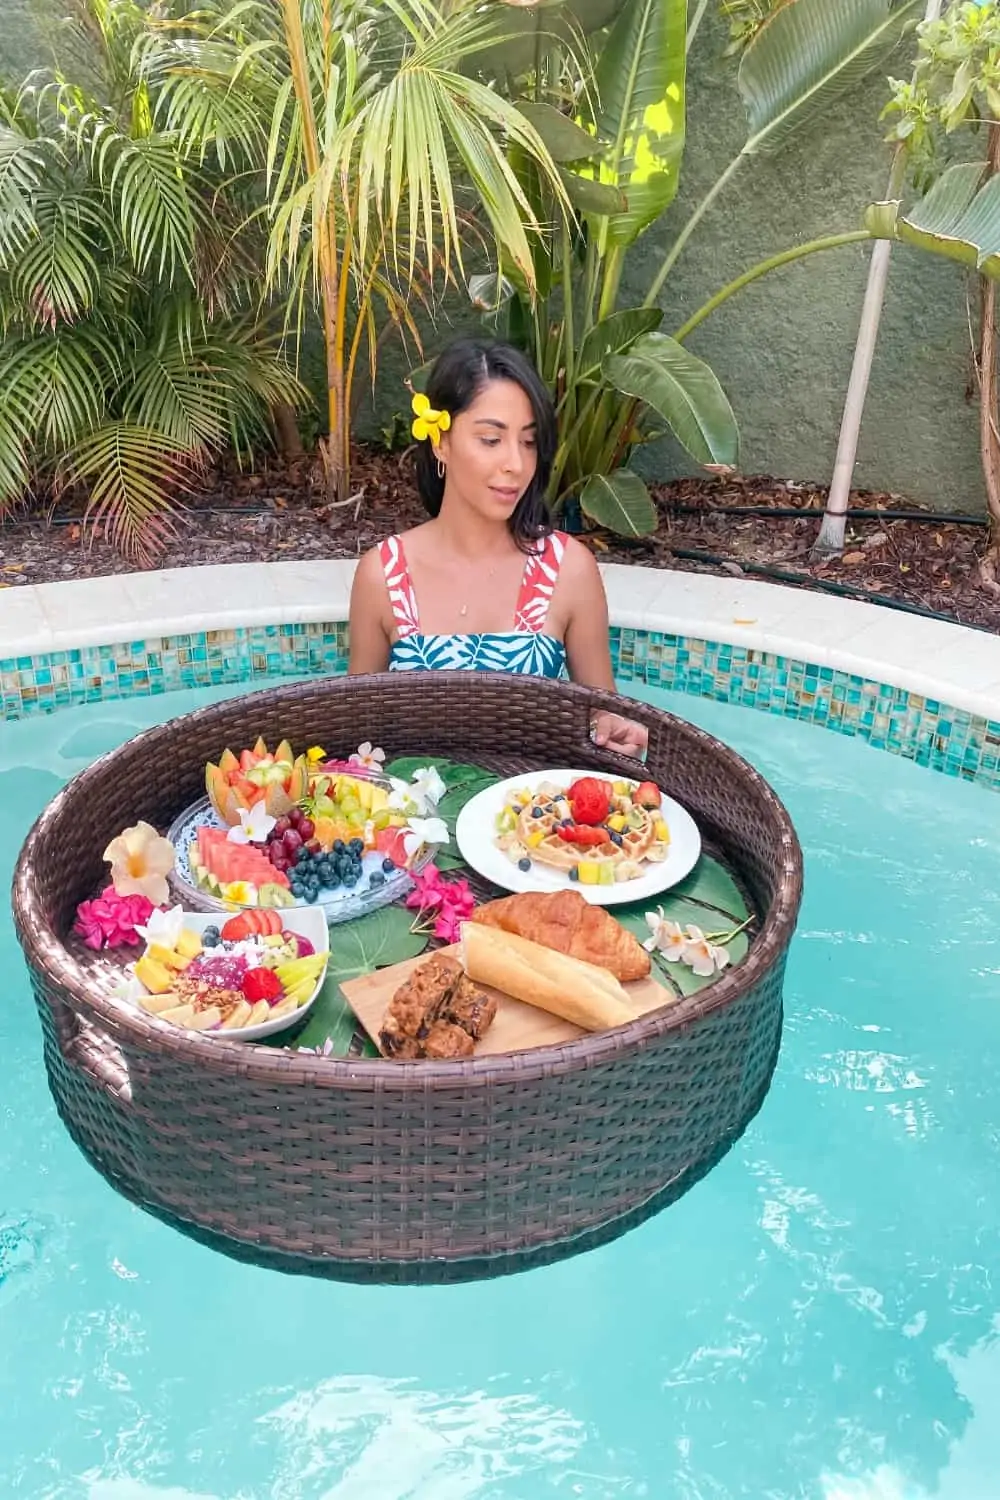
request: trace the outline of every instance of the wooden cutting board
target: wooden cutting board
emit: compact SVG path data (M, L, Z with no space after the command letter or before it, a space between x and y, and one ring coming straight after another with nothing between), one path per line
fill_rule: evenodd
M476 1055L496 1054L571 1041L585 1034L580 1028L545 1011L519 1001L487 986L476 986L499 999L496 1019L475 1049ZM341 989L365 1030L377 1047L379 1030L384 1013L397 989L430 955L425 953L416 958L342 983ZM650 977L624 986L634 1003L637 1016L676 1001L676 996ZM438 951L458 958L459 948L455 945Z

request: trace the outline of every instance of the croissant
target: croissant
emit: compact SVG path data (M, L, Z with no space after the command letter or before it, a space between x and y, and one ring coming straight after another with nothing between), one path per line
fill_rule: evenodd
M536 943L549 949L608 970L620 981L638 980L649 975L651 966L649 956L638 939L602 908L591 904L578 891L563 890L551 893L519 893L486 904L473 911L472 920Z

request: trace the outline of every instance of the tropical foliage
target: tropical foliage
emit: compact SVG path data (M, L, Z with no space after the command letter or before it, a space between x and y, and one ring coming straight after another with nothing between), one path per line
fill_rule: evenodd
M130 0L90 0L79 16L86 29L89 62L87 86L55 72L0 104L0 515L33 494L79 487L87 496L87 520L129 555L146 561L171 531L177 496L206 462L224 447L244 451L265 433L271 406L300 399L300 385L282 355L280 329L259 306L255 269L258 246L221 152L192 157L180 132L156 124L160 101L136 60L134 47L145 26L144 12Z
M514 265L504 263L497 281L477 280L472 292L494 326L526 345L555 390L562 431L550 498L558 508L575 495L593 522L632 536L652 532L657 520L646 487L627 462L639 445L669 429L701 466L722 471L738 460L738 427L715 372L686 348L686 339L712 311L742 286L791 259L869 237L863 228L793 247L748 270L667 333L662 305L670 273L706 214L736 174L756 157L780 150L887 59L899 43L919 0L787 0L772 8L743 51L737 77L748 123L745 144L682 223L676 224L642 299L621 301L625 258L654 223L670 231L685 142L686 58L705 8L700 4L689 21L687 0L627 0L609 9L581 0L565 5L522 13L535 45L493 54L490 65L535 124L558 163L578 220L562 220L531 172L518 172L538 220L560 223L558 231L533 240L536 299ZM585 78L594 87L565 87L575 59L554 22L567 11L588 33Z
M976 370L980 415L980 449L990 520L989 545L980 565L982 583L1000 597L1000 375L998 371L997 280L1000 276L1000 7L995 0L955 0L940 18L920 26L917 65L910 83L891 79L892 97L886 113L893 119L891 138L905 147L914 179L922 187L932 184L922 200L905 212L899 200L873 205L867 221L873 233L902 240L920 250L949 258L979 273L980 309ZM955 140L971 133L980 139L982 159L949 164Z
M198 154L213 150L244 162L255 181L267 234L264 280L268 293L284 300L289 325L299 330L316 310L325 340L328 435L322 447L331 494L342 495L349 486L350 420L359 357L366 344L372 377L380 339L394 327L419 339L413 308L431 302L463 263L463 244L477 239L515 265L529 296L536 283L530 242L542 231L508 155L514 152L560 208L566 200L556 169L534 126L515 106L464 68L469 58L512 38L511 9L495 0L452 0L442 7L424 0L245 0L231 8L207 0L191 15L164 25L152 18L143 45L143 70L159 97L158 122Z

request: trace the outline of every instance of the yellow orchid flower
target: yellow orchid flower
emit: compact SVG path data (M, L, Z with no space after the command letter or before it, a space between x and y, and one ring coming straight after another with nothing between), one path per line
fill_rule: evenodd
M166 876L174 867L175 853L171 843L146 822L141 821L136 825L126 829L107 846L103 858L111 864L111 880L116 893L121 896L139 894L144 896L156 906L164 906L170 897Z
M451 423L450 413L445 410L438 411L431 407L428 397L422 393L418 393L413 396L411 405L415 416L411 429L413 437L419 441L430 439L432 443L440 443L441 434L449 430Z
M308 749L306 754L307 762L311 765L317 765L327 759L327 753L324 748L318 745L314 745Z

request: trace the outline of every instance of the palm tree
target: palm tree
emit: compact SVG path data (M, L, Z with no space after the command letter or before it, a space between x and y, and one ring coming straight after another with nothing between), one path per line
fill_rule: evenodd
M33 77L17 97L3 96L0 112L0 515L35 492L79 487L88 493L86 518L132 558L147 561L173 529L177 497L212 456L228 446L244 451L266 431L269 411L277 402L300 401L304 392L282 353L280 324L260 311L252 221L234 186L206 154L194 159L177 130L157 128L158 100L134 60L134 47L148 20L134 0L83 0L76 19L87 41L87 86L56 73Z
M531 164L562 205L566 193L541 138L518 108L463 68L465 62L508 36L511 11L495 0L378 0L243 0L230 10L210 0L182 23L151 20L142 47L144 73L157 93L160 122L194 149L243 160L257 177L268 230L265 283L269 293L281 295L297 331L316 312L325 341L328 433L321 446L330 494L343 497L349 485L350 415L359 357L365 343L373 376L382 330L396 327L417 337L414 302L429 303L463 265L471 236L520 269L530 292L535 284L529 237L540 228L507 155L512 148Z

